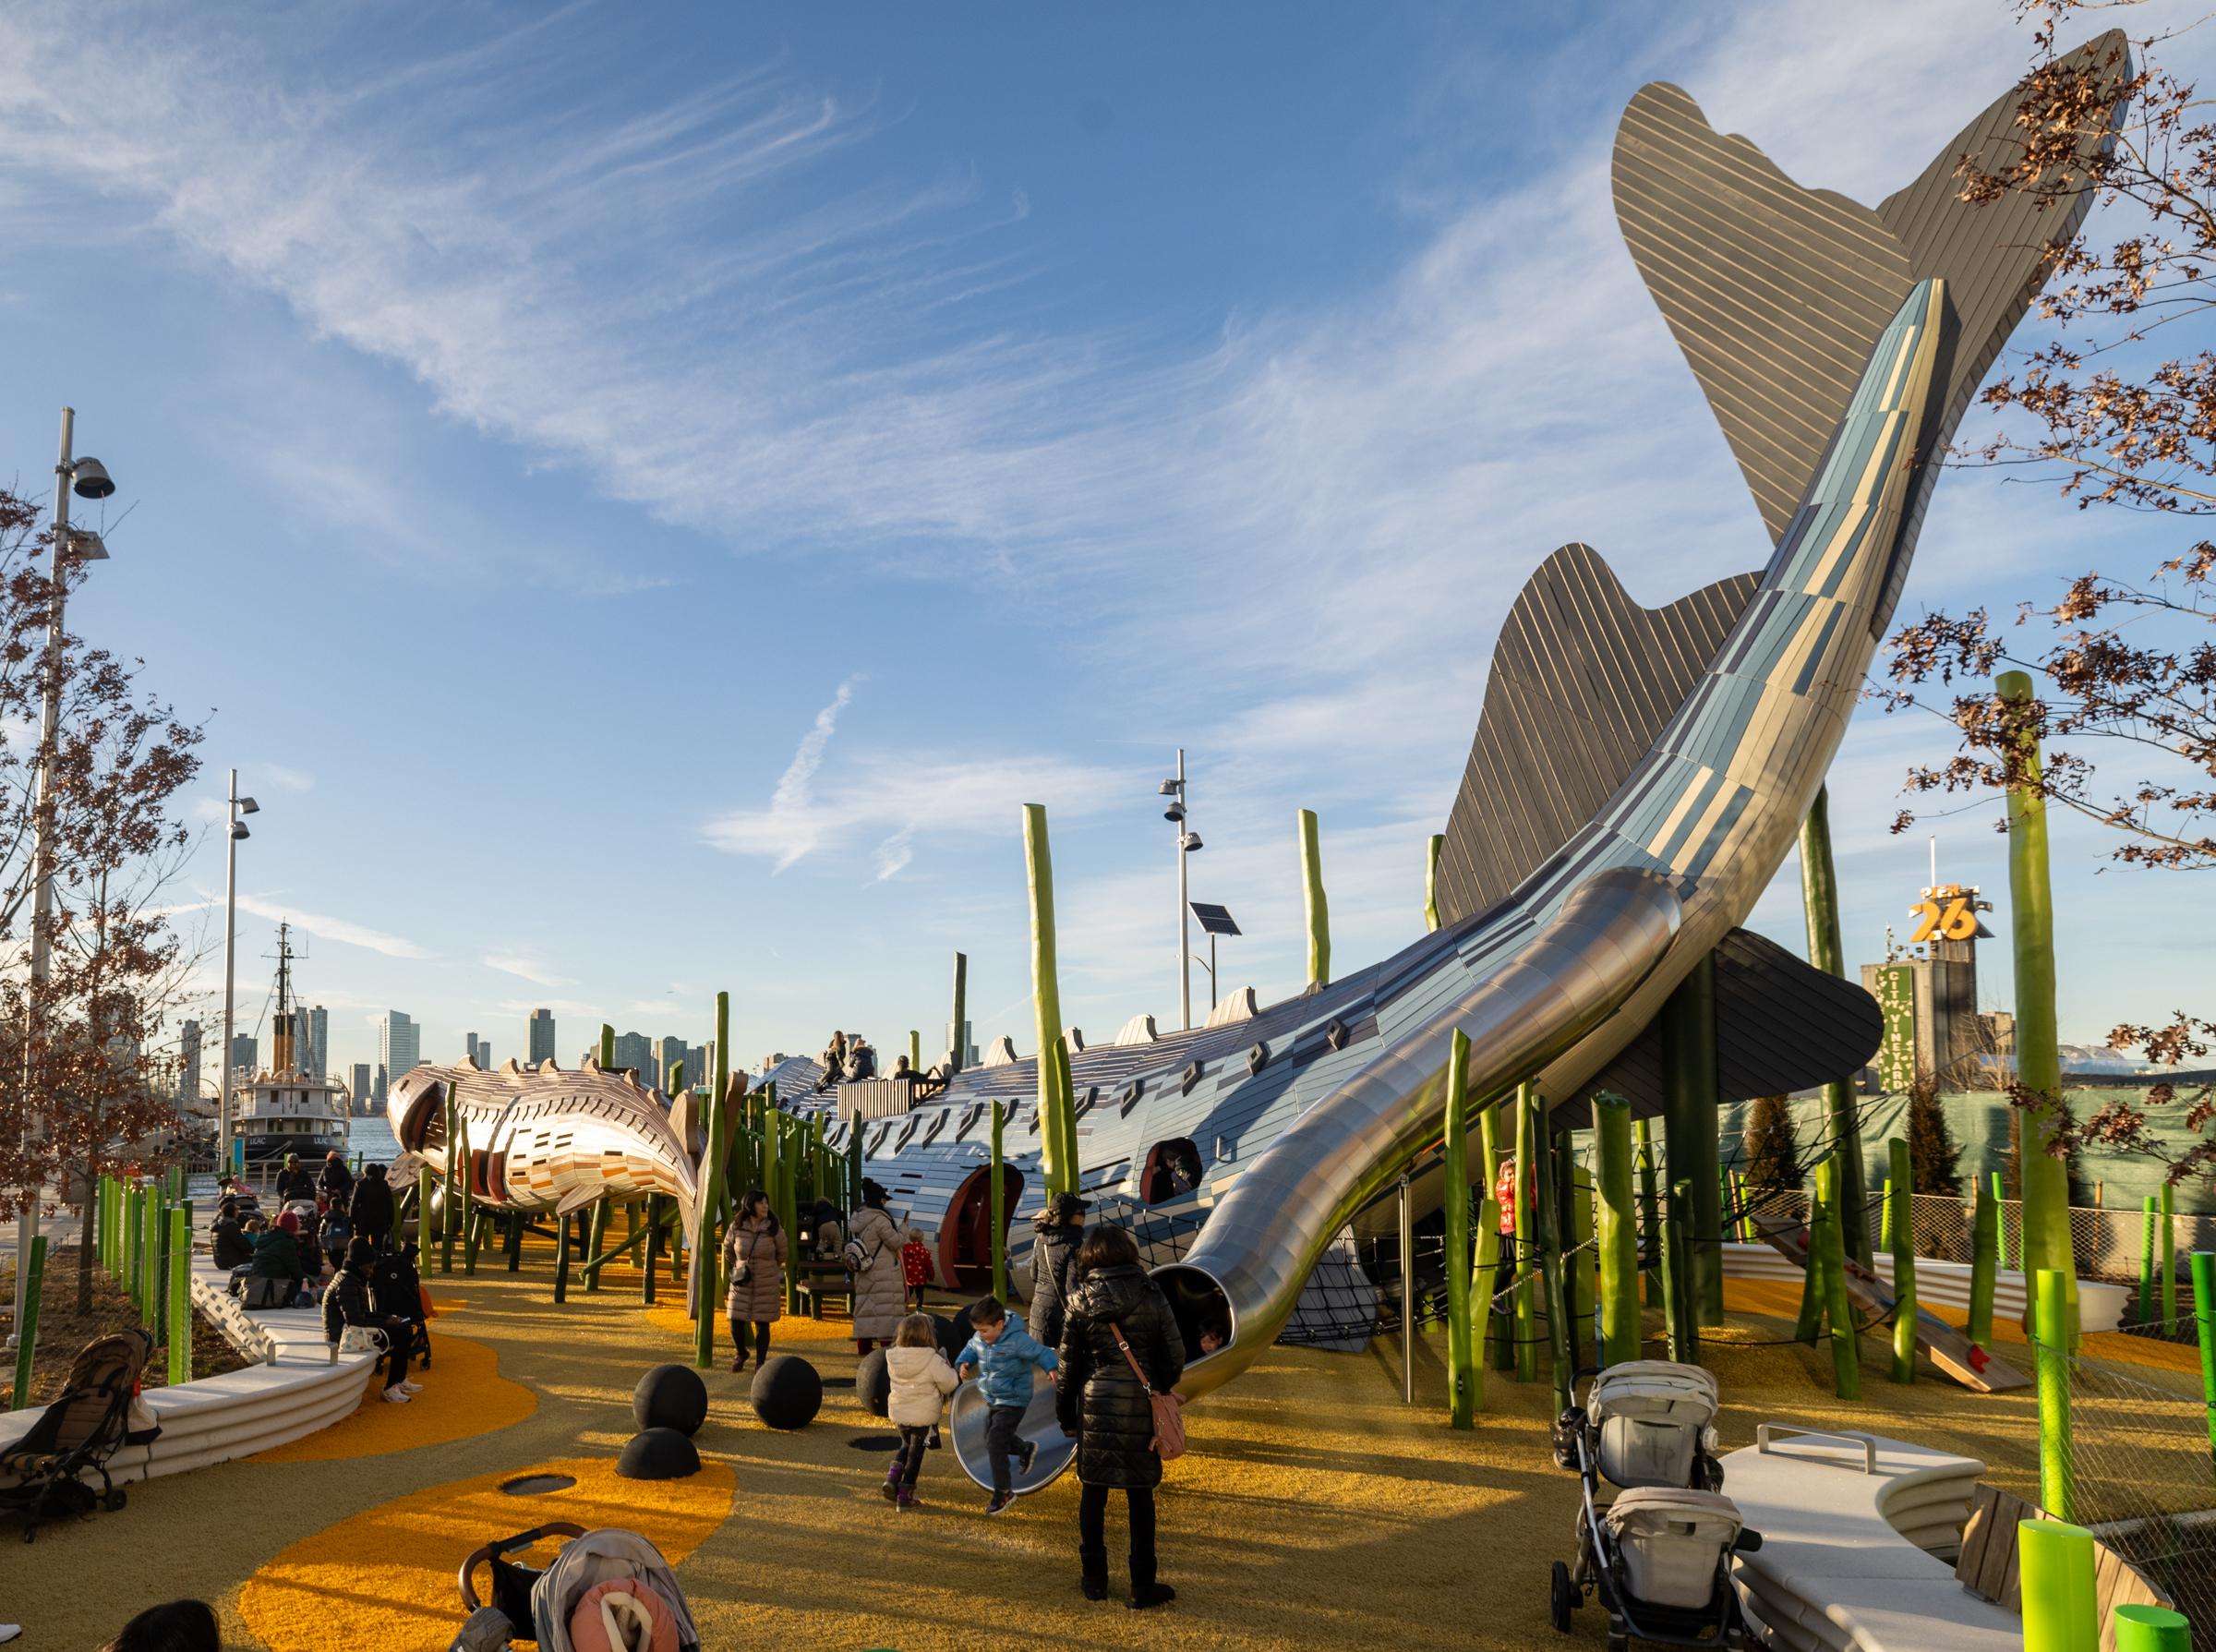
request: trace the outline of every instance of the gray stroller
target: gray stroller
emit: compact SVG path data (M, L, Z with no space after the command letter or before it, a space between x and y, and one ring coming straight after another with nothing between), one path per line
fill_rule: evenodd
M464 1561L459 1573L462 1601L470 1613L448 1652L500 1652L513 1645L536 1645L544 1652L576 1652L572 1630L586 1615L618 1652L644 1652L654 1644L658 1623L673 1626L680 1652L700 1652L700 1636L671 1568L653 1543L637 1533L609 1527L589 1532L569 1523L550 1523L480 1547ZM549 1537L570 1537L545 1571L536 1571L508 1559ZM474 1580L477 1567L490 1563L493 1601L482 1604Z
M1718 1395L1714 1377L1701 1368L1661 1361L1636 1361L1612 1367L1595 1379L1583 1409L1572 1407L1555 1426L1557 1462L1578 1472L1582 1482L1577 1564L1551 1563L1550 1614L1555 1629L1568 1634L1573 1611L1592 1596L1608 1613L1608 1648L1621 1652L1635 1639L1667 1646L1739 1649L1746 1644L1746 1628L1730 1574L1731 1555L1760 1549L1760 1534L1744 1529L1737 1506L1720 1493L1721 1470L1713 1454ZM1596 1497L1601 1477L1622 1490L1611 1502L1596 1505Z

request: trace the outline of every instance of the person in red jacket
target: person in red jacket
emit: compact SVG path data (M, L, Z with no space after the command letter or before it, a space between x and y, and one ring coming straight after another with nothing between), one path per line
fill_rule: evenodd
M923 1306L923 1292L931 1281L932 1272L930 1254L919 1229L910 1226L899 1255L911 1309L921 1312Z

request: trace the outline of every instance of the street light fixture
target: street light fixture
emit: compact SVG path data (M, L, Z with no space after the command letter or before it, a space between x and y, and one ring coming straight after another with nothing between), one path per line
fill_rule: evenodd
M24 1051L25 1130L27 1140L39 1140L44 1128L30 1099L38 1093L35 1058L42 1031L44 989L51 972L51 923L54 902L53 758L57 731L61 689L60 671L68 571L72 562L106 559L106 549L97 535L73 532L68 522L71 494L96 501L113 496L116 485L97 458L73 458L74 409L65 405L61 417L53 521L50 618L42 668L42 712L35 777L33 838L34 910L31 944L30 1002ZM21 1326L30 1273L30 1250L40 1227L36 1193L18 1215L14 1324Z
M224 956L225 983L218 1139L219 1176L232 1171L234 1152L232 1122L233 1044L235 1031L235 891L236 844L251 836L240 816L259 812L255 799L238 795L236 768L229 770L227 815L226 923Z
M1187 801L1184 749L1178 749L1176 774L1158 783L1158 795L1171 800L1163 811L1164 819L1175 827L1180 1010L1181 1029L1191 1030L1190 947L1187 910L1187 874L1186 855L1203 847L1198 834L1186 829Z

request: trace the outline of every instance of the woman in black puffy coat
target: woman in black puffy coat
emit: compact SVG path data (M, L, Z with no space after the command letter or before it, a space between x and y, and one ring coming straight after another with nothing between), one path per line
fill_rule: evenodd
M1149 1392L1168 1393L1182 1375L1184 1362L1182 1336L1164 1296L1141 1268L1136 1244L1123 1228L1102 1225L1089 1230L1076 1260L1059 1350L1058 1412L1063 1430L1078 1439L1081 1586L1088 1599L1105 1598L1107 1572L1104 1524L1109 1489L1122 1487L1127 1501L1131 1608L1150 1608L1174 1598L1175 1590L1157 1581L1153 1489L1162 1478L1162 1461L1152 1447L1152 1410ZM1132 1358L1145 1374L1144 1385L1132 1369Z

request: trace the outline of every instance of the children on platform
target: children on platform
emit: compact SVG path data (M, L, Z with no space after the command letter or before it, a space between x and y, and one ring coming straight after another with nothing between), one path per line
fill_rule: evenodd
M916 1506L915 1488L929 1441L937 1427L945 1400L958 1384L957 1375L939 1350L935 1323L927 1314L910 1314L901 1320L885 1358L890 1383L889 1418L898 1429L900 1441L882 1491L903 1513Z
M1016 1456L1021 1473L1029 1473L1037 1450L1036 1442L1021 1440L1018 1432L1034 1390L1033 1368L1052 1372L1058 1365L1058 1355L1031 1337L1019 1316L1010 1313L999 1299L988 1295L968 1310L974 1334L957 1357L958 1374L965 1379L976 1373L988 1406L986 1442L994 1489L985 1512L991 1515L1005 1511L1014 1500L1008 1458Z

